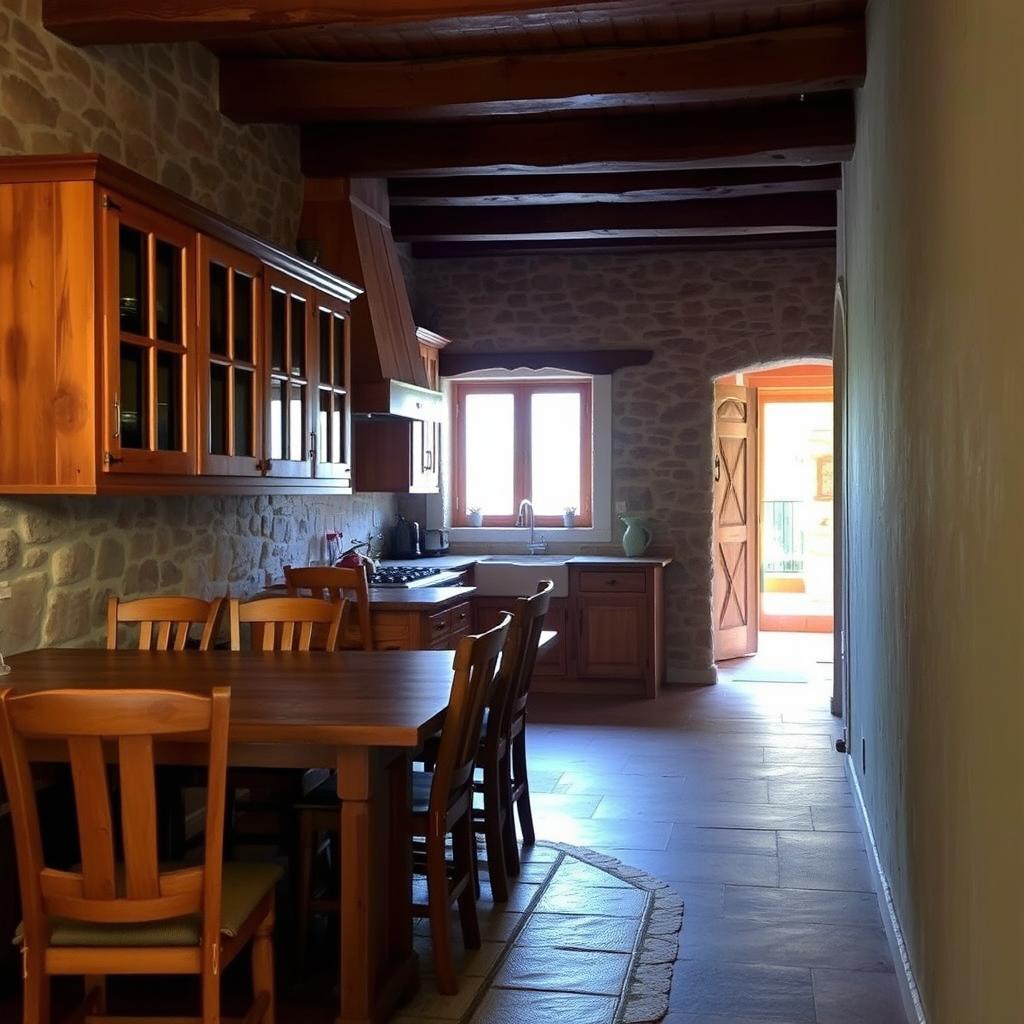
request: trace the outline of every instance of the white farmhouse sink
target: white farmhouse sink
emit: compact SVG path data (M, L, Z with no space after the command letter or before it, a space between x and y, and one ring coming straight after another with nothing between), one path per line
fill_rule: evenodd
M572 556L548 555L501 555L487 557L477 563L474 569L474 585L479 596L525 596L535 592L540 581L551 579L554 583L553 597L568 597L568 562Z

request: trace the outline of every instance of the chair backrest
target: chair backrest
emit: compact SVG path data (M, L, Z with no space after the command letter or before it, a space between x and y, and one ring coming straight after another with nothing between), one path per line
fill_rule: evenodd
M512 698L509 714L509 724L525 712L545 619L549 611L554 584L552 580L541 580L538 585L536 593L528 598L518 598L516 604L516 620L522 632L522 645L519 652L519 659L514 680L515 694Z
M44 949L49 939L48 917L63 917L85 922L128 925L201 914L204 944L216 942L220 924L223 832L230 697L230 689L217 687L209 696L171 691L102 689L19 693L10 689L0 692L0 754L14 828L21 886L26 946ZM158 863L154 739L170 734L208 741L208 780L204 865L162 872ZM79 836L81 871L56 870L46 867L27 745L35 740L47 743L41 759L52 760L52 744L65 745L70 760ZM106 757L111 751L116 755L119 777L123 871L117 865Z
M262 598L242 604L237 598L230 601L230 619L231 649L241 651L241 625L246 622L251 628L251 648L266 651L310 651L314 624L326 624L327 632L324 650L335 651L345 600L336 603L305 597Z
M197 598L178 596L165 596L144 598L122 603L116 596L110 596L107 607L107 649L114 650L118 648L118 624L139 624L138 649L164 651L172 649L180 651L185 649L193 626L202 626L198 650L208 651L216 638L224 603L221 597L208 602Z
M429 811L432 822L431 827L443 831L449 811L472 803L473 775L484 710L494 680L497 663L509 631L511 616L506 613L499 624L483 634L463 638L456 649L453 681L447 714L442 729L431 792Z
M364 565L357 568L333 567L310 567L302 568L284 567L285 578L289 596L300 596L307 593L313 597L337 602L347 599L346 613L343 617L340 646L346 646L344 640L353 601L358 615L361 648L368 651L374 651L367 571Z

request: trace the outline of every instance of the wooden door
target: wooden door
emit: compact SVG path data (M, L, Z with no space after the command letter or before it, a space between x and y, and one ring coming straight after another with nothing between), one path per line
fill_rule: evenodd
M758 639L758 564L757 541L758 506L756 461L757 443L757 413L756 390L736 385L715 384L715 428L713 552L714 562L713 606L715 659L719 661L750 655L756 652Z
M311 377L315 355L312 344L313 292L307 285L268 267L265 271L265 301L267 389L265 400L265 457L263 468L265 476L279 478L308 478L312 476L315 447L311 411L315 384Z
M648 625L648 604L646 596L625 594L582 594L577 597L578 630L577 657L577 674L582 678L632 680L643 679L646 675L649 644Z
M350 327L346 304L322 293L314 293L315 334L317 346L315 393L316 403L313 412L316 423L313 467L316 478L350 480L352 460L350 392Z
M113 193L102 194L102 219L105 411L101 451L105 473L145 473L187 475L196 473L195 312L194 276L196 263L196 234L190 229L174 220Z
M263 338L262 264L257 259L203 235L199 243L198 293L199 297L199 463L202 474L258 477L262 469L264 454L264 411L266 380Z

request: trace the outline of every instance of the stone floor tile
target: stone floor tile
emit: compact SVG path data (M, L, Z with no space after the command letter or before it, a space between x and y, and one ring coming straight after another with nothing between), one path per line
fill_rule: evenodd
M769 780L768 785L770 802L788 804L818 804L836 807L843 806L853 806L853 796L849 783L844 780L829 780L810 779L801 781L787 780Z
M766 923L808 923L833 924L837 922L866 927L881 926L877 898L874 893L761 887L746 885L726 885L724 891L723 914Z
M538 838L588 847L603 852L665 849L672 829L671 823L658 821L597 819L575 819L563 818L555 829L538 823L537 832ZM628 860L624 853L622 859Z
M906 1019L895 973L870 973L846 970L816 969L812 972L815 1002L819 1024L905 1024Z
M613 997L496 988L491 990L474 1015L471 1024L577 1024L612 1024L617 1002Z
M780 885L790 888L805 889L822 889L873 892L874 886L861 834L830 832L794 833L782 832L779 836Z
M670 1008L674 1011L685 1011L692 1014L717 1014L731 1021L746 1018L758 1022L791 1022L795 1024L815 1024L816 1020L810 970L799 968L743 964L685 961L677 963L670 998Z
M518 945L536 946L555 949L592 950L623 953L633 953L641 923L640 919L589 915L548 913L534 913L516 940Z
M550 883L535 908L537 913L572 914L587 914L612 917L639 918L644 914L648 901L648 894L631 887L623 889L580 886L569 880L563 883L557 877Z
M811 809L813 825L816 831L842 831L859 833L861 829L860 816L855 806L844 806L812 805Z
M496 975L494 985L501 987L580 993L584 994L618 996L624 983L630 962L630 956L621 953L549 949L527 946L515 946Z

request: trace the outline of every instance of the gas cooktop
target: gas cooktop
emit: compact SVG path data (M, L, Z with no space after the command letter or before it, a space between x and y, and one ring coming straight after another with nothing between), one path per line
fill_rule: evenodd
M370 587L401 588L442 585L452 582L458 578L458 574L434 567L416 566L391 566L378 568L369 579Z

